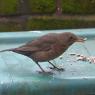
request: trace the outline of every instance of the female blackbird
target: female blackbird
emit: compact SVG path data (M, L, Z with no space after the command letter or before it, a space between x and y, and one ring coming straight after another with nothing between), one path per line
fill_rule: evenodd
M2 52L5 51L12 51L26 56L32 59L33 59L43 72L45 72L45 70L40 66L38 62L41 62L48 61L53 67L58 69L59 70L61 69L59 68L58 68L53 64L49 61L52 60L58 57L67 50L69 46L70 46L75 42L82 42L85 40L81 37L79 37L72 33L68 32L63 32L65 33L50 33L38 38L39 39L32 40L34 41L29 42L24 45L17 48L10 49L4 50L2 50Z

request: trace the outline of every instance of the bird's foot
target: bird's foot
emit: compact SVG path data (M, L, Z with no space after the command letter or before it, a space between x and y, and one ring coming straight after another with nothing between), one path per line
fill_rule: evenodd
M64 68L60 68L63 66L58 67L54 65L54 64L49 61L48 62L54 67L49 67L50 69L60 71L64 71Z
M50 69L60 71L64 71L64 68L53 67L49 67Z

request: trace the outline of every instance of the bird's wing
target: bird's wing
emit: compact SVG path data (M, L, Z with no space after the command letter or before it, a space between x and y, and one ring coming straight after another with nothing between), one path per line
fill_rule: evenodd
M25 52L23 51L31 52L42 51L46 51L51 49L52 45L56 43L57 41L56 37L55 37L48 35L49 36L44 36L40 38L29 43L29 42L26 44L20 47L15 49L15 50Z

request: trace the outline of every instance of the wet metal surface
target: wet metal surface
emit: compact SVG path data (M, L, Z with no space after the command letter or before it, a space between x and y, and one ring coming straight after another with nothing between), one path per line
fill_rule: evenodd
M80 61L76 61L76 59L75 57L70 55L70 53L82 54L86 56L95 56L95 29L76 29L74 30L66 30L46 31L41 31L27 32L15 33L17 32L11 33L0 33L0 50L10 48L17 47L29 41L47 33L52 32L62 32L66 31L68 32L72 32L76 34L87 38L87 41L84 43L76 43L74 44L60 57L52 61L55 65L63 67L65 70L66 71L61 71L51 70L49 67L51 66L46 62L40 63L43 67L45 70L53 72L53 74L47 75L39 73L37 72L40 71L39 67L29 58L23 55L18 54L13 52L8 51L6 52L1 52L0 55L0 95L45 95L95 95L95 64L91 64L87 62Z

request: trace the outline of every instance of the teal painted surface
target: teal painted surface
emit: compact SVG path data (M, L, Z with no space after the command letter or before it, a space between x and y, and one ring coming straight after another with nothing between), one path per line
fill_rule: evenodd
M87 37L87 41L83 44L84 43L76 43L71 46L64 54L65 55L61 55L62 59L60 59L60 57L52 61L54 63L58 66L64 66L65 71L60 72L53 70L52 69L53 74L51 75L47 75L39 73L37 72L40 71L39 67L29 58L25 56L12 52L8 52L10 51L0 53L0 95L95 95L95 64L91 64L87 62L77 61L74 59L76 58L69 55L71 53L83 54L87 56L95 56L95 29L73 29L71 30L63 30L45 31L41 31L25 32L15 33L17 32L9 33L0 33L0 50L10 48L17 47L32 39L34 39L40 36L50 32L63 32L65 31L72 32L78 35L85 37ZM46 71L50 71L49 67L50 65L46 62L42 62L44 63L40 63ZM86 47L87 49L84 48Z

